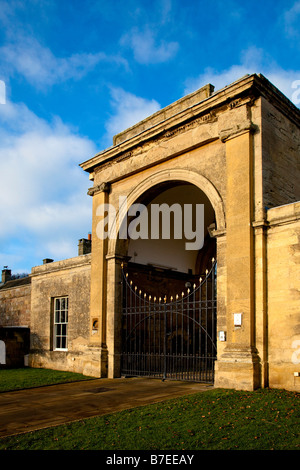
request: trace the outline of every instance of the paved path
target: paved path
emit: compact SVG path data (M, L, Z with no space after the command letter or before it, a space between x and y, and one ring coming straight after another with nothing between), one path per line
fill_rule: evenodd
M111 413L140 406L154 403L210 389L212 386L190 382L164 381L156 379L132 378L122 378L120 379L94 379L85 381L17 391L0 393L0 437L32 431L38 429L59 425L78 420Z

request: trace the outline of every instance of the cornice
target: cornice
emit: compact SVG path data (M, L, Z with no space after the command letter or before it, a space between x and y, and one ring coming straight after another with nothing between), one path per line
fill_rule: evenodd
M89 188L87 194L91 196L93 196L97 193L104 192L109 192L111 187L110 183L106 182L104 182L100 184L93 187Z
M32 268L30 276L33 279L37 277L64 271L71 270L76 268L80 268L84 266L89 266L91 263L91 253L84 255L82 255L64 260L62 260L44 265L36 266Z
M144 128L136 134L100 152L90 159L80 164L81 168L88 172L94 171L95 167L103 165L118 158L126 158L131 156L131 152L136 148L141 146L150 141L155 141L156 139L169 138L193 126L202 124L216 118L217 112L221 112L223 108L230 109L242 105L247 99L250 106L259 96L263 96L284 113L287 117L295 122L300 126L300 110L296 107L273 85L262 75L252 74L244 77L216 92L201 101L190 106L184 107L178 112L152 125L151 124L153 115L143 121L145 124ZM135 127L138 129L140 123L138 123L130 129ZM222 138L225 139L229 137L223 135ZM146 126L148 120L149 127Z

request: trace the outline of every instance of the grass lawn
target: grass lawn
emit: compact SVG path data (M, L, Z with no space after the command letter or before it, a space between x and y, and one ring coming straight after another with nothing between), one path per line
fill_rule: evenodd
M0 392L10 391L15 390L62 383L91 379L91 377L88 377L81 374L69 372L60 371L45 369L29 368L8 369L0 369Z
M0 449L17 450L160 450L171 450L175 451L194 450L300 450L300 424L299 403L300 393L277 390L262 389L252 392L216 389L206 391L157 404L142 407L96 418L92 418L65 425L28 433L13 437L0 439Z

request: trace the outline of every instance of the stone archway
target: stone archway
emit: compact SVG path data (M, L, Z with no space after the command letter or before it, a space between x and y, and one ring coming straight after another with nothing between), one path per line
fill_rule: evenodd
M144 194L152 188L168 181L179 181L191 184L199 188L208 198L215 212L216 224L216 230L219 232L225 231L226 226L224 204L219 193L213 184L205 177L197 172L185 169L160 170L147 178L134 188L127 195L126 205L129 207ZM116 256L121 253L119 252L118 241L119 241L117 237L109 237L108 248L108 256ZM118 211L111 230L116 233L117 229L120 225L120 219L119 215L120 211ZM123 207L123 214L125 211Z
M186 181L200 188L208 197L215 212L216 226L210 228L212 235L216 237L218 293L218 332L220 341L216 366L215 386L253 390L262 384L266 385L268 377L267 290L267 229L269 225L264 207L264 198L269 188L263 172L261 139L262 121L269 127L265 112L268 106L275 106L287 116L287 104L264 78L255 74L244 77L216 93L211 93L211 87L206 87L181 99L114 137L113 145L82 164L82 168L90 173L90 179L95 182L89 193L93 198L93 222L92 233L90 326L99 318L99 329L95 331L90 330L90 341L96 351L95 368L98 373L100 351L100 375L107 376L114 377L118 376L119 333L120 329L119 320L120 305L119 290L122 257L126 254L126 245L117 239L97 240L98 206L104 203L116 204L120 194L124 194L131 205L150 189L167 181ZM236 314L243 320L239 324L235 323ZM268 97L269 103L260 100L262 96ZM205 264L205 260L199 258L199 265ZM117 227L119 213L114 223Z
M106 293L107 303L107 333L106 340L108 355L108 377L118 377L120 373L121 329L121 318L122 300L120 292L121 274L121 265L122 261L127 254L128 243L115 237L109 237L107 254L106 258L107 262L107 289ZM144 180L129 192L126 196L127 209L155 187L157 192L161 186L167 183L179 183L192 185L199 189L208 199L213 209L215 216L215 222L214 233L224 233L225 227L225 215L223 202L218 192L212 183L202 175L194 171L183 169L160 170ZM120 208L113 223L112 231L116 232L121 222L120 212L125 213L124 208Z

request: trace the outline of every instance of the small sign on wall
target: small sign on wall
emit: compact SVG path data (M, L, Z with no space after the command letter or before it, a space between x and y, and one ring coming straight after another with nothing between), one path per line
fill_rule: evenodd
M0 340L0 364L6 364L6 347L4 341Z
M226 341L226 332L224 331L219 331L219 341Z
M242 323L242 313L234 313L234 326L237 327L241 327Z

